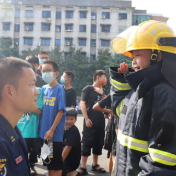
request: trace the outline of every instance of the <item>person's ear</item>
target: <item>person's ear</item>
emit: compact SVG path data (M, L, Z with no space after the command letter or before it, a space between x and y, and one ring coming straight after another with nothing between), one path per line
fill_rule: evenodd
M162 52L160 52L159 51L158 56L157 62L160 62L162 59Z
M14 86L7 84L5 85L3 91L4 89L3 93L4 91L5 96L12 100L14 99L14 96L16 92L16 90Z
M54 77L58 78L57 77L59 76L59 72L57 71L55 72L54 73Z

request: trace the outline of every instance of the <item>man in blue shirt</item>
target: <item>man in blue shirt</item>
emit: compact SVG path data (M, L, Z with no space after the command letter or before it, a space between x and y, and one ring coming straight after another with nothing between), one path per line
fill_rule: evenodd
M35 74L30 64L20 59L12 57L0 59L0 120L0 175L5 175L12 176L10 175L20 176L29 176L29 169L27 151L27 146L16 125L18 121L22 115L24 111L32 111L36 108L38 91L35 86L36 78Z

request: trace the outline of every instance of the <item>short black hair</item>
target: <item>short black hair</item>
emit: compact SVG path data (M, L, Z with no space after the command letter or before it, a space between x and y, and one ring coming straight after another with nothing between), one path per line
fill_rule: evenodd
M49 53L46 51L41 51L37 54L39 55L46 54L49 56Z
M8 84L13 85L16 89L18 88L19 80L22 77L23 73L23 67L30 68L32 68L31 64L26 61L23 60L18 58L12 57L5 57L7 58L0 59L0 101L2 98L2 90L3 90L5 85Z
M93 75L93 81L95 82L96 81L96 77L99 76L106 75L107 76L106 72L103 70L96 70Z
M65 72L70 79L71 77L72 82L74 79L74 73L71 71L64 71L64 74Z
M42 65L47 64L53 65L52 66L54 71L59 71L59 66L55 61L51 60L47 60L45 61L44 61Z
M75 116L73 117L77 118L77 111L73 108L67 108L66 111L66 116Z
M31 55L27 56L25 60L30 63L34 63L35 65L35 63L39 64L39 58L35 55Z

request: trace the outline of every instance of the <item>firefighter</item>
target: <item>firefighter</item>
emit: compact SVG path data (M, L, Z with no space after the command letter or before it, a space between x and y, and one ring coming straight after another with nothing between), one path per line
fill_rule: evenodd
M116 154L116 165L115 176L176 176L176 83L175 79L176 75L176 37L172 29L166 24L162 22L150 20L142 23L138 26L133 26L113 38L111 42L112 48L116 53L122 53L132 58L132 64L133 70L129 68L126 63L122 63L119 68L115 67L110 67L111 83L111 96L114 112L119 118L119 119Z

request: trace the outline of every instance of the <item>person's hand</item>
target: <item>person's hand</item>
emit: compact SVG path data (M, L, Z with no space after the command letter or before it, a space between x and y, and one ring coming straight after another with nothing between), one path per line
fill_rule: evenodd
M87 127L90 128L94 125L93 124L92 122L89 118L85 120L86 124Z
M50 140L54 137L53 136L54 131L52 131L51 129L49 130L45 133L44 139L46 140Z
M125 73L129 72L129 69L128 64L127 64L124 62L120 64L120 68L118 68L118 72L121 73Z
M110 111L109 115L109 119L110 119L114 116L113 111Z

